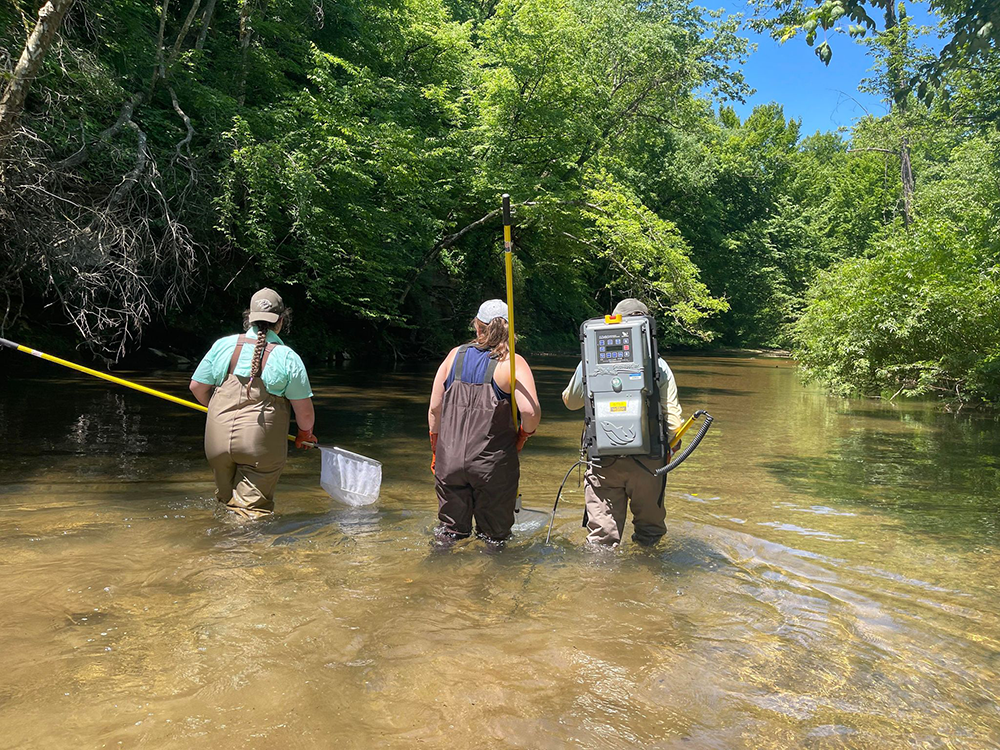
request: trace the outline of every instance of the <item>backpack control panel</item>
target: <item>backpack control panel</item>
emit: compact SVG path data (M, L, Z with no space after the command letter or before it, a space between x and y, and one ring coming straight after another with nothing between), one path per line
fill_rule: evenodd
M635 455L662 459L666 454L666 434L659 402L660 377L655 322L651 316L606 316L585 321L580 329L581 353L585 399L585 422L584 447L591 460L605 456Z

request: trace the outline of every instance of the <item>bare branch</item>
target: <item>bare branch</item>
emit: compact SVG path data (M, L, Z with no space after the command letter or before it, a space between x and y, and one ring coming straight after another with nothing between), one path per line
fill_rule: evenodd
M125 175L122 181L109 196L109 205L113 207L119 203L128 195L144 173L149 157L146 134L133 122L129 122L129 126L137 133L138 139L136 165L130 172Z
M183 121L187 132L185 136L176 146L176 154L178 159L182 157L182 149L186 148L190 155L190 144L195 134L195 131L190 119L180 106L175 92L172 86L168 88L171 99L173 108Z
M123 127L130 123L136 106L140 104L143 98L142 93L135 93L122 107L118 118L113 125L101 132L97 140L93 145L94 148L105 146ZM85 162L89 157L89 149L85 142L80 150L65 159L55 163L54 168L58 170L69 169L76 167Z
M870 152L874 152L895 155L899 155L897 151L882 148L870 147L865 147L863 148L852 148L847 150L847 153Z

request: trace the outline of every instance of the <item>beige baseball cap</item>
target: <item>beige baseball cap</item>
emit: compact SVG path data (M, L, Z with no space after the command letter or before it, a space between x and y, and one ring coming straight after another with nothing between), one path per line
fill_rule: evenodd
M282 298L273 289L263 288L255 293L251 300L250 306L249 323L263 321L273 323L277 322L284 309Z
M649 315L649 309L644 303L637 299L633 298L627 298L620 301L613 310L613 315L620 315L624 317L631 315Z

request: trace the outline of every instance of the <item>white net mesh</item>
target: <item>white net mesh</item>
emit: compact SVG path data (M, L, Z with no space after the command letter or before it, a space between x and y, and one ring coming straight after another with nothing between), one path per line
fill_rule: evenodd
M378 500L382 476L382 464L372 459L336 447L332 448L321 447L322 458L321 485L333 498L348 505L355 506L370 505Z

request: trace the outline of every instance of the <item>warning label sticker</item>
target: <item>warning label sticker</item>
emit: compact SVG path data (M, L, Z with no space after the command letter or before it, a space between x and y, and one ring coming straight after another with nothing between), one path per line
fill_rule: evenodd
M609 402L609 407L611 412L627 412L627 402L623 401L617 402Z

